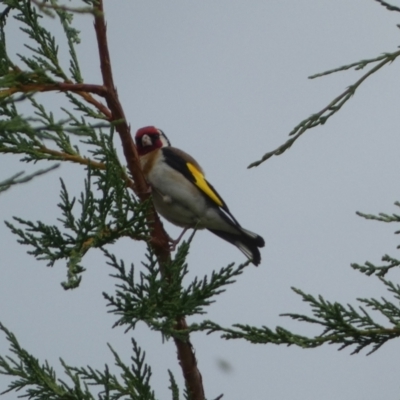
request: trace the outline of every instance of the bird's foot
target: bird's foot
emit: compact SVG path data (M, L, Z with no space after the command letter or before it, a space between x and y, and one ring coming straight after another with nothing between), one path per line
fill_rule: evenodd
M169 239L170 245L169 243L170 251L175 251L176 247L186 232L189 228L184 228L183 230L177 239L173 240L175 239L169 238Z

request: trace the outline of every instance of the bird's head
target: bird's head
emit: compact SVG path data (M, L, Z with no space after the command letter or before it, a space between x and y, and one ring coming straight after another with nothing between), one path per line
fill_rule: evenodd
M137 149L140 156L144 155L152 151L163 147L170 146L170 143L163 131L153 126L148 126L139 129L136 134L135 138L136 144Z

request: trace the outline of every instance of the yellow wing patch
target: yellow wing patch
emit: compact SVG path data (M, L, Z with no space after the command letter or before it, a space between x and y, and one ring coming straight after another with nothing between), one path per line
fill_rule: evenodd
M195 180L195 185L201 190L215 203L222 208L223 204L223 203L217 194L214 192L205 179L203 174L192 164L188 163L186 164L188 168Z

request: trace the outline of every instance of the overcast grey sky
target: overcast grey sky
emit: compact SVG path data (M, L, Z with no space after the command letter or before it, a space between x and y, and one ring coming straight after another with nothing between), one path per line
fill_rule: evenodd
M278 316L286 312L308 312L307 306L289 288L293 286L315 295L321 294L328 300L356 304L355 298L389 296L377 279L364 276L350 268L351 262L378 262L384 253L396 256L398 240L393 233L395 226L362 220L355 212L397 212L393 202L400 199L399 172L399 66L397 61L369 79L342 111L322 127L310 131L282 156L273 158L256 169L246 170L247 165L284 142L289 131L299 122L323 107L360 76L360 72L349 71L310 81L306 76L398 48L399 42L399 13L389 12L373 0L230 1L105 1L114 77L132 131L149 124L163 129L173 144L194 156L243 226L265 237L260 268L249 268L209 310L207 317L224 325L238 322L272 327L279 325L308 335L319 331ZM60 371L58 356L71 365L101 368L113 360L105 343L110 343L128 363L131 335L110 327L116 319L107 313L102 291L114 292L109 270L99 252L90 252L83 263L87 268L80 289L66 292L59 285L67 273L62 262L51 269L29 257L4 225L0 225L0 261L2 272L0 283L0 321L17 335L21 344L41 360L46 359ZM309 350L219 340L217 335L192 335L207 396L211 399L224 392L224 399L337 400L399 399L398 361L399 341L392 341L372 355L350 356L350 350L337 351L335 345ZM2 221L14 215L55 224L61 175L74 195L83 190L81 167L63 164L60 169L1 195ZM182 381L172 342L162 343L160 336L141 326L132 334L145 351L153 370L153 384L159 399L169 398L167 367ZM245 258L237 249L207 232L198 232L193 242L189 257L190 277L202 276L233 261L241 262ZM75 19L83 37L78 51L86 83L101 82L91 17L81 15ZM144 246L127 241L117 245L117 255L139 266ZM11 157L0 157L0 180L26 168ZM14 31L8 45L20 49L22 36ZM219 367L221 359L233 367L228 374ZM0 335L0 354L4 354L8 344ZM174 237L180 230L166 223L167 230ZM0 389L9 381L0 376Z

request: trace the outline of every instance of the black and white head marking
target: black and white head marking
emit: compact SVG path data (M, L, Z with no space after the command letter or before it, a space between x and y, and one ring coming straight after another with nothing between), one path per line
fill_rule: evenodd
M170 147L171 145L170 141L169 140L165 134L161 129L157 129L160 134L160 139L163 145L163 147Z

